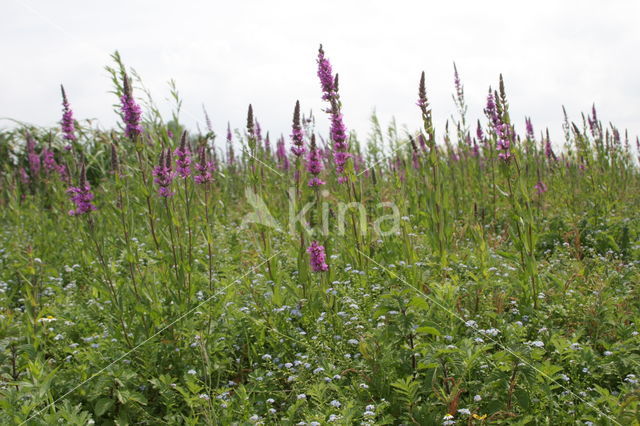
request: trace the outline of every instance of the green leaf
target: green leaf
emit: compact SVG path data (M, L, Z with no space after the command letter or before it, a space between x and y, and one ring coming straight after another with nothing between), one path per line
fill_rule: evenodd
M417 333L422 333L437 336L441 336L441 334L436 328L428 326L423 326L416 329Z
M113 406L114 402L111 398L107 398L105 397L97 400L97 401L94 408L94 412L97 417L101 416L105 413Z

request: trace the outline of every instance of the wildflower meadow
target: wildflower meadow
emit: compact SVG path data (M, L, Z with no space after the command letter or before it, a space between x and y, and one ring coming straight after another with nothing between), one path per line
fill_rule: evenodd
M457 112L441 129L434 126L428 74L415 69L415 97L408 100L423 126L409 130L371 118L370 134L363 139L350 131L336 63L320 45L317 56L318 94L325 108L311 112L298 102L291 106L291 129L285 136L269 132L248 104L246 123L226 123L227 134L217 135L205 110L202 129L186 128L177 115L163 117L139 77L115 52L108 67L119 124L108 131L92 125L74 105L73 81L60 88L60 124L52 129L21 124L0 130L0 424L51 425L203 424L362 425L629 425L640 424L640 148L638 137L601 120L594 105L578 116L558 116L564 138L555 141L530 118L510 115L508 82L500 76L488 83L483 117L470 117L461 73L452 68L451 88Z

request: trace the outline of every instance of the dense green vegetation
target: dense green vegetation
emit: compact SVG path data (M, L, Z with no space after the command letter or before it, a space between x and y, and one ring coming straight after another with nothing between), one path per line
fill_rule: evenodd
M325 142L317 133L326 127L326 117L294 116L293 138L306 152L300 156L264 133L250 111L247 126L222 141L213 132L185 134L177 113L167 123L149 101L137 117L133 81L118 62L112 70L115 90L122 102L123 128L105 132L73 120L66 99L62 130L27 127L0 131L0 423L5 424L514 424L638 424L640 420L640 174L627 135L599 121L594 110L574 124L565 116L563 149L543 132L537 136L528 120L526 135L516 135L502 78L487 107L488 123L469 127L462 87L456 72L456 103L461 114L443 131L435 132L423 78L415 114L422 114L424 128L406 135L392 125L384 131L374 116L367 141L352 136L339 147L341 116L337 82L321 53L319 72L332 125ZM344 169L336 171L335 152L349 153ZM325 184L308 185L314 176Z

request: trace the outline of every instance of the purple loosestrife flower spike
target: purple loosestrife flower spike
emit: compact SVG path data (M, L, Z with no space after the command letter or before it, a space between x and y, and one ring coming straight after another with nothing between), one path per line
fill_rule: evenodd
M123 94L120 99L121 101L121 110L124 122L125 122L125 133L127 137L134 139L143 132L140 122L142 111L140 107L136 102L132 94L132 90L128 76L124 75L123 80Z
M181 138L181 142L178 148L173 152L176 157L176 170L180 177L184 179L190 176L191 172L190 166L191 162L191 154L187 144L187 133L188 132L184 131Z
M228 121L227 132L227 161L229 165L233 165L235 161L235 157L233 147L233 138L231 130L230 124Z
M541 181L538 181L534 187L535 188L537 193L541 195L542 194L546 192L547 192L548 189L545 183Z
M39 156L36 151L36 142L29 132L26 135L27 143L26 145L29 168L31 178L34 178L38 176L41 168L41 160Z
M313 241L306 251L310 254L310 266L314 272L322 272L327 271L329 267L326 263L326 258L325 249L323 245L319 245L317 241Z
M534 130L531 120L528 116L526 119L525 117L526 131L526 135L527 139L532 140L534 140L535 139Z
M264 148L267 155L268 156L272 155L271 154L271 145L269 132L267 132L267 133L264 140Z
M212 179L212 172L216 169L213 163L207 159L207 155L206 151L205 146L201 146L199 150L199 160L195 167L198 173L195 175L194 180L196 184L204 184L209 183Z
M278 139L277 143L276 156L279 164L278 167L284 170L289 170L289 161L286 150L284 136L282 136Z
M24 167L20 167L19 170L19 174L21 183L25 185L29 184L30 180L29 176Z
M255 136L255 126L253 109L251 104L249 104L247 115L247 132L250 138L254 138Z
M308 173L312 175L312 177L307 184L312 187L323 185L326 183L317 176L322 172L323 168L322 157L320 153L317 148L316 143L315 136L316 135L312 134L311 139L311 143L309 152L307 157L306 168Z
M70 196L70 200L74 203L75 209L68 211L69 215L74 216L78 216L89 213L98 209L92 204L93 196L90 185L86 178L86 169L84 163L82 166L79 185L78 187L72 187L68 188L67 192Z
M256 140L258 143L262 143L263 139L262 134L262 130L259 122L256 118L255 120L255 132Z
M58 170L58 166L55 160L54 152L49 149L45 147L42 152L42 162L47 173L50 173Z
M161 152L158 165L153 170L154 181L158 186L158 194L162 197L170 197L175 194L169 189L173 180L174 174L171 167L171 152L168 148L166 152L162 151Z
M484 133L479 119L478 118L477 124L476 135L479 142L484 142Z
M318 63L318 70L317 74L320 80L321 85L323 93L323 100L330 100L334 95L334 80L332 72L332 68L329 60L325 58L323 49L321 44L319 48L317 63Z
M61 84L61 86L63 113L61 123L61 129L63 133L63 138L67 141L71 142L77 139L74 133L75 129L74 121L73 116L73 112L68 101L64 88ZM72 148L69 144L67 149L68 150Z
M498 157L507 162L511 157L510 147L511 129L509 125L502 122L502 119L499 113L494 94L489 90L485 112L490 121L497 138L497 143Z
M294 110L292 129L291 139L292 141L292 145L291 149L292 153L298 157L301 157L305 152L304 144L303 133L300 121L300 104L297 100Z
M347 161L352 156L348 151L347 130L344 124L341 112L341 105L338 92L339 82L339 78L337 74L333 78L330 62L325 58L322 46L320 46L317 62L318 64L318 76L320 80L323 92L323 99L330 102L330 108L326 111L330 114L331 124L330 134L333 142L334 156L334 162L338 176L338 182L343 183L347 181L347 177L343 175Z

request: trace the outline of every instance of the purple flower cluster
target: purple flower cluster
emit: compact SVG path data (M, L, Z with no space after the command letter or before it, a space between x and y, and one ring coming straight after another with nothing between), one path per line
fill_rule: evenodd
M526 135L527 139L532 140L536 139L535 138L533 126L530 118L526 117L528 118L525 118L526 130Z
M70 200L74 203L75 209L69 211L68 214L72 216L77 216L89 213L98 209L92 203L94 197L89 183L86 178L86 170L83 164L79 186L68 188L67 192L70 196Z
M140 122L142 111L140 107L136 102L133 96L128 77L125 74L123 81L123 94L120 99L121 101L121 110L124 122L125 122L125 133L129 138L134 139L143 132Z
M484 134L480 121L478 119L476 131L476 135L478 142L482 143L485 141Z
M333 142L334 154L334 160L337 174L340 175L344 174L346 164L351 155L348 151L347 130L343 120L343 116L340 111L341 107L338 91L338 75L333 77L330 63L325 57L322 47L320 45L317 63L318 63L318 76L320 80L323 92L323 99L329 101L331 106L327 111L331 116L331 125L330 134ZM338 176L338 182L343 183L347 181L346 176Z
M61 123L61 129L63 133L63 138L68 141L73 141L77 139L74 133L75 129L74 121L73 116L73 112L71 109L63 86L61 84L61 89L63 101L62 103L63 107L63 113ZM67 149L72 148L69 145Z
M303 136L303 133L300 121L300 104L297 100L294 110L292 129L291 139L292 141L292 145L291 149L292 153L298 157L302 156L305 152Z
M276 152L276 157L279 164L278 167L284 170L289 170L289 159L286 152L285 143L284 137L283 136L278 139L277 143Z
M323 93L323 99L330 101L333 97L336 91L334 85L334 79L331 65L328 59L326 59L324 55L324 51L321 44L320 47L317 61L318 65L318 70L317 74L320 80L321 85Z
M510 146L511 134L511 128L507 123L503 123L499 113L497 107L493 93L490 90L487 98L487 102L485 110L485 114L487 115L496 134L497 140L497 150L499 151L498 155L500 159L507 161L511 158Z
M45 169L48 173L57 170L58 166L55 160L54 152L45 147L42 152L42 162L44 166Z
M326 258L325 249L323 245L319 245L317 241L313 241L306 251L310 254L310 266L314 272L322 272L327 271L329 267L326 262Z
M194 180L196 184L206 184L212 180L212 174L215 169L214 163L208 160L206 150L203 145L199 150L199 160L195 167L198 173L194 176Z
M313 187L320 186L326 183L317 176L323 171L322 155L317 148L316 144L315 135L312 134L311 141L310 149L308 155L306 159L306 168L308 173L312 175L312 178L308 181L308 186Z
M180 146L173 152L176 157L176 169L178 174L184 179L188 178L190 176L191 172L190 166L191 162L191 153L186 143L187 135L186 131L182 134Z
M31 177L34 178L38 176L41 168L41 161L39 156L36 151L36 141L31 135L27 133L27 142L26 146L27 150L27 156L29 165L29 169Z
M534 187L535 188L537 193L540 194L546 193L548 189L545 183L541 181L538 181Z
M158 194L163 197L170 197L175 194L169 189L174 177L174 173L172 170L171 150L167 148L166 155L164 151L161 152L158 165L153 169L154 182L159 186L158 190Z
M227 144L227 161L229 165L233 165L235 161L235 157L233 148L232 139L233 139L231 130L230 125L230 123L228 123L227 130L227 134L226 138Z

